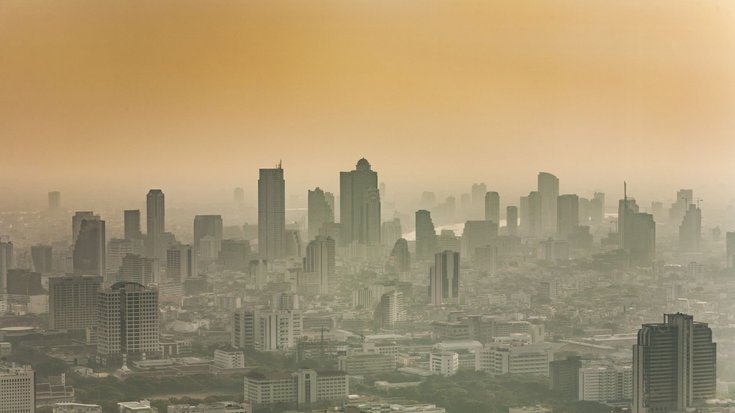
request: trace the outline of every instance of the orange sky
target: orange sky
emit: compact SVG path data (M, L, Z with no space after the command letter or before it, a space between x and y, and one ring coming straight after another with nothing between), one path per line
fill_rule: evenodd
M351 169L357 159L365 155L393 191L456 188L455 193L466 192L472 182L482 181L514 197L533 188L537 170L554 171L562 182L562 191L587 195L596 188L609 191L613 200L623 178L639 191L670 198L678 187L694 187L698 193L725 201L735 197L735 4L728 0L572 0L440 1L436 0L234 1L65 1L3 0L0 7L0 187L12 193L61 189L66 193L108 185L138 192L149 187L195 193L220 188L229 194L233 186L254 187L258 168L284 160L288 191L300 192L318 185L337 191L338 171Z

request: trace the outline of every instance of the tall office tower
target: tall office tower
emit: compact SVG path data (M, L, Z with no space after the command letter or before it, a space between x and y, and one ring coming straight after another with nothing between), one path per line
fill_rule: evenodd
M461 252L466 259L474 259L475 249L490 245L497 238L498 232L498 223L491 221L466 221L464 227L461 242Z
M99 219L99 216L95 215L93 211L76 211L72 219L72 246L76 242L81 226L82 221L85 220Z
M13 256L13 246L12 242L4 242L0 241L0 294L7 293L7 285L8 271L14 267Z
M735 232L726 232L726 258L727 268L735 268Z
M578 219L579 225L585 226L589 225L590 218L590 200L586 198L580 197L578 200ZM558 222L557 225L558 227Z
M380 245L381 239L381 206L380 193L378 189L369 189L366 194L363 217L363 222L361 226L364 230L364 244L371 246Z
M124 210L124 238L128 240L136 240L142 238L141 226L140 217L140 210Z
M234 189L233 194L233 200L236 205L241 206L244 204L245 198L245 192L243 188L239 187L238 187Z
M49 278L49 328L53 330L72 329L82 329L96 326L96 309L98 294L103 282L103 278L99 276L63 276Z
M51 209L59 209L61 206L61 193L58 191L50 191L52 192L48 192L48 208Z
M223 240L219 260L225 269L235 271L246 272L251 252L249 240Z
M372 170L368 161L364 157L357 162L355 170L347 172L340 172L340 220L342 233L341 238L342 245L347 245L355 241L360 244L368 244L368 234L379 234L377 239L379 243L380 216L377 172ZM375 205L368 205L376 201L376 195L378 200L377 211ZM377 228L367 228L368 223L372 225L377 225ZM368 213L377 214L377 216L366 217Z
M258 252L261 258L268 260L284 258L286 254L285 229L285 189L284 172L279 162L275 169L259 169L258 192Z
M164 244L163 235L165 232L165 194L159 189L152 189L148 192L146 201L147 223L147 231L146 236L148 256L158 260L163 260L165 252L163 246Z
M320 232L324 223L333 223L335 219L334 218L333 201L334 199L333 194L324 191L318 187L313 190L308 190L308 214L307 218L308 234L308 239L313 240Z
M529 193L527 202L528 206L528 224L526 228L526 234L530 237L541 237L544 235L543 218L543 206L541 192L534 191ZM556 207L554 207L554 212L556 215Z
M701 209L695 204L690 204L679 227L679 246L682 251L689 252L695 252L699 251L701 236L701 219L702 221Z
M167 252L166 269L166 275L168 282L177 283L181 283L190 278L196 276L197 271L195 253L193 253L191 245L178 245L173 247L168 248Z
M556 233L558 238L565 240L574 230L579 224L579 199L577 195L571 194L566 194L558 197L557 200L557 228Z
M522 235L529 235L530 217L530 213L529 196L522 196L519 201L520 211L520 219L519 230Z
M486 192L484 201L485 213L485 220L494 222L499 225L500 221L500 203L499 194L496 192Z
M221 245L223 237L223 223L221 215L196 215L194 219L193 236L193 245L197 255L202 259L207 260L216 260L219 256L221 249ZM206 237L211 237L211 248L202 248L202 239Z
M136 254L129 254L124 256L119 270L117 280L121 282L130 282L139 283L145 285L149 285L159 281L155 277L154 267L155 261L153 258L144 257Z
M74 247L73 256L73 264L74 274L81 275L93 275L106 276L106 252L105 221L98 219L83 219L80 228Z
M624 190L624 198L620 200L618 206L618 229L621 249L627 249L626 242L627 238L626 231L631 227L627 221L628 217L639 212L639 207L636 202L635 199L627 197L627 190Z
M335 241L330 237L318 235L313 241L310 241L306 249L306 255L303 261L304 272L315 274L319 282L319 294L329 294L330 290L330 282L333 282L335 274Z
M515 236L518 231L518 208L515 206L507 206L506 211L506 221L507 235Z
M112 238L107 244L107 274L116 274L122 264L122 260L126 255L135 253L132 243L135 241L127 239Z
M447 251L435 253L435 262L430 268L430 274L429 292L431 305L458 304L460 296L459 291L460 286L459 277L459 252Z
M478 219L483 216L484 211L486 208L486 201L487 187L485 183L477 183L472 185L471 192L471 207L472 217L476 217Z
M396 323L407 319L407 311L403 293L394 290L384 293L380 298L380 300L374 312L374 320L377 329L394 329Z
M680 224L686 213L689 205L695 201L692 189L682 189L677 192L677 197L675 202L671 206L669 213L670 222L676 224Z
M297 229L286 229L284 237L285 241L285 253L287 257L301 257L303 249L302 247L301 232Z
M630 260L632 264L647 266L653 265L656 254L656 224L651 214L643 213L634 213L628 215L626 219L626 229L624 242L626 251L630 253Z
M53 251L52 246L48 245L42 245L33 245L31 248L31 252L32 270L36 272L44 274L48 273L52 271L53 261Z
M97 352L104 359L124 355L136 357L158 352L160 348L159 335L159 320L158 291L133 282L118 282L98 293L97 310Z
M4 364L0 364L0 412L7 413L33 413L36 411L35 388L35 374L31 366L20 366Z
M643 324L638 333L637 344L633 346L633 413L658 413L681 412L700 405L716 396L716 344L712 340L712 331L706 323L695 322L692 316L680 313L665 314L663 323Z
M409 271L411 265L410 256L410 252L408 246L408 242L403 238L399 238L395 243L391 252L391 258L396 270L400 273L404 273Z
M604 221L605 207L605 194L600 192L595 192L593 197L590 201L590 219L593 225L600 225Z
M416 258L418 262L432 258L436 251L436 231L431 217L431 213L427 210L418 210L415 214L415 242Z
M395 218L392 220L383 222L381 229L381 244L387 247L392 247L397 240L401 238L403 233L401 223L399 218Z
M538 173L538 193L540 194L541 210L541 235L549 235L556 233L557 207L557 199L559 195L559 179L552 174L545 172Z

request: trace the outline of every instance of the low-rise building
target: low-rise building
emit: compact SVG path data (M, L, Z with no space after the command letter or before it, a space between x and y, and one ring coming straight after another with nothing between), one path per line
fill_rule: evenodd
M459 357L458 353L446 351L444 352L432 352L430 355L430 370L436 374L447 377L456 374L459 368Z
M149 400L140 400L142 401L119 402L117 404L119 413L158 413L157 409L151 406Z
M392 371L396 369L396 357L391 355L385 355L377 353L360 353L346 356L340 356L338 359L338 369L345 372L350 375L364 375L384 373Z
M523 346L513 346L501 344L491 344L481 350L476 352L476 370L487 372L494 375L509 374L527 374L549 376L549 364L554 358L554 351L552 346L542 343Z
M233 349L217 349L214 353L214 366L223 369L237 369L245 367L244 359L244 355L242 351Z
M339 402L347 399L349 388L347 376L343 371L317 371L310 369L303 369L293 373L271 373L265 374L253 372L246 375L244 381L244 401L252 410L256 410L259 406L280 404L301 406L323 401L332 401Z
M63 402L55 404L53 409L53 413L102 413L102 409L100 405L92 404L85 404L69 402Z

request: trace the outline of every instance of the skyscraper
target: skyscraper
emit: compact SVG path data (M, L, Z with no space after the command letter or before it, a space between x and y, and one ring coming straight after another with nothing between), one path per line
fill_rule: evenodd
M506 221L507 235L515 236L518 231L518 208L515 206L507 206L506 211Z
M129 282L138 283L144 285L149 285L159 281L155 278L156 274L154 268L155 261L153 258L145 257L135 254L127 254L122 258L122 262L118 274L117 280L121 282Z
M103 280L101 276L63 276L49 278L49 329L82 329L96 326L96 308L98 296Z
M97 219L86 219L82 220L79 232L74 246L73 257L73 264L74 274L81 275L91 275L106 276L106 254L105 221Z
M525 231L527 236L534 238L542 237L544 234L544 229L542 225L543 219L543 207L541 194L537 190L529 193L527 200L527 213L528 221L526 226L525 224ZM556 204L555 202L554 212L556 215Z
M591 223L594 225L599 225L603 222L604 218L605 210L605 194L600 192L595 192L593 198L590 202L590 213Z
M76 242L81 226L82 221L86 219L99 219L99 216L95 215L93 211L76 211L72 218L72 246Z
M320 232L324 223L333 223L335 219L334 216L334 195L317 187L313 190L308 190L308 214L307 218L308 236L308 240L313 240Z
M571 194L565 194L567 195L562 195L557 198L557 237L563 240L568 238L568 237L579 224L579 199L577 195Z
M696 204L689 204L685 214L679 227L679 246L682 251L687 252L695 252L699 251L701 239L701 223L702 219L701 210Z
M657 413L680 412L703 404L705 400L715 398L716 384L716 345L712 340L712 332L706 323L694 322L693 316L677 313L665 314L663 323L644 324L638 332L637 344L633 346L633 413Z
M128 240L136 240L142 238L141 226L140 217L140 210L124 210L124 238Z
M330 290L330 283L334 282L335 270L335 241L330 237L319 235L307 245L305 258L303 264L305 272L315 274L318 280L319 288L319 294L329 294Z
M223 223L221 215L196 215L194 219L193 228L193 244L197 257L206 261L213 261L218 259L221 249L221 245L223 237ZM209 248L204 248L201 241L206 237L210 237L208 244Z
M147 231L146 235L148 256L157 260L162 260L165 256L163 235L165 232L165 194L159 189L151 189L147 195L146 211L147 213Z
M458 304L460 295L459 292L460 285L459 278L459 253L447 250L435 254L435 262L430 268L429 274L430 278L429 289L430 301L431 305Z
M373 171L368 161L364 157L357 162L356 169L348 172L340 172L340 220L342 233L340 241L345 245L349 244L355 241L361 244L369 244L374 241L377 245L380 240L380 202L378 186L377 172Z
M491 221L471 221L465 221L464 229L461 241L461 247L463 256L467 259L474 259L475 249L489 245L497 238L498 232L498 223Z
M53 210L54 209L59 209L61 205L61 193L58 191L50 191L52 192L48 192L48 208Z
M541 223L540 227L542 235L550 235L556 233L557 213L557 199L559 195L559 179L552 174L545 172L538 173L538 192L540 196L541 210Z
M477 219L481 219L484 215L484 210L486 207L486 201L487 187L485 183L476 183L472 185L471 192L471 213L470 217Z
M4 242L0 241L0 294L7 293L7 285L8 271L13 268L13 246L12 242Z
M653 215L639 212L639 207L634 198L627 198L627 188L624 192L624 198L619 200L618 215L618 229L621 248L628 252L631 264L648 266L653 264L655 260L656 226Z
M190 245L180 245L168 248L167 252L166 271L166 276L168 281L174 283L181 283L188 279L196 276L197 270L195 256Z
M677 225L681 223L683 218L687 211L689 205L695 202L694 197L692 189L682 189L677 192L677 197L675 203L672 204L669 213L670 222Z
M407 241L403 238L399 238L395 243L391 252L391 258L396 270L400 273L409 272L411 264L410 258L410 254Z
M97 352L104 359L124 355L136 357L158 352L160 348L159 339L159 322L158 291L133 282L118 282L98 293L97 310Z
M484 201L485 211L485 221L491 221L499 225L500 223L500 203L499 194L496 192L486 192Z
M279 162L276 168L268 169L260 169L258 184L258 252L261 258L268 260L284 258L286 254L285 231L285 189L284 172Z
M427 210L418 210L415 214L415 242L416 259L420 261L432 258L436 251L436 231L431 217L431 213Z
M53 259L53 251L52 246L48 245L42 245L33 245L31 248L31 253L32 267L33 271L38 272L43 274L48 273L52 271Z
M726 258L727 268L735 268L735 232L727 232L726 237Z
M403 293L393 290L382 294L374 313L374 319L377 329L387 328L390 329L394 328L397 322L406 320L407 314Z

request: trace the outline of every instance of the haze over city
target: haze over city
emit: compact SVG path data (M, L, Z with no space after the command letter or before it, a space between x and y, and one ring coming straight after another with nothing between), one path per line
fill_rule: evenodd
M735 3L726 0L354 1L72 1L8 0L0 2L0 413L733 413L735 404Z

